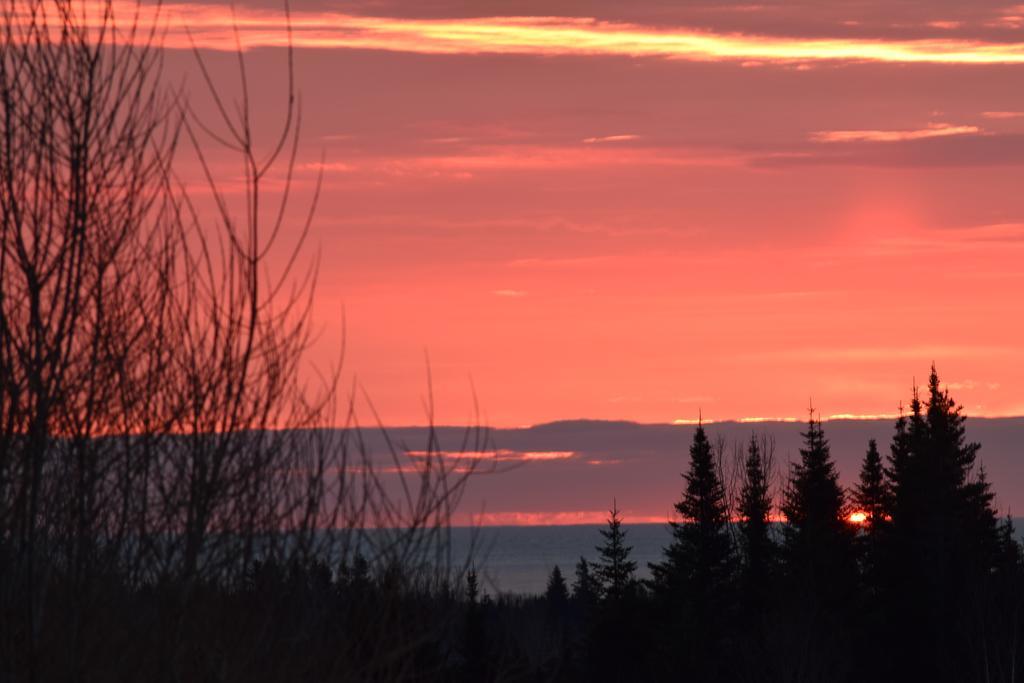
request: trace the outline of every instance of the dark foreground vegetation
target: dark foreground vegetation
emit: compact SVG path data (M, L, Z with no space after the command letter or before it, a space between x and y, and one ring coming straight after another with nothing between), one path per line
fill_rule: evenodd
M975 463L979 445L965 441L964 418L933 370L924 397L915 392L906 415L897 420L893 437L884 457L874 441L867 443L858 485L849 492L840 487L822 424L810 419L798 460L786 474L779 501L772 500L773 451L771 442L753 436L738 459L735 496L722 444L712 444L702 427L695 430L671 543L645 582L638 580L618 511L613 508L596 561L580 560L570 580L556 567L543 597L471 600L467 620L475 637L464 642L468 662L486 662L484 679L530 680L855 681L1019 681L1024 575L1021 548L1009 518L998 519L983 468Z
M758 438L746 445L735 477L724 477L723 448L696 430L671 543L647 582L639 580L615 509L596 562L581 560L570 578L555 569L544 597L487 596L470 563L451 557L447 523L473 469L448 463L432 437L411 471L396 446L392 488L363 446L355 410L336 393L337 369L323 371L320 386L303 379L313 281L298 259L312 207L297 214L289 205L300 111L291 80L282 94L284 123L263 147L256 143L243 53L238 55L238 81L230 98L197 51L197 78L220 120L197 120L186 92L161 78L160 19L121 4L59 0L0 0L0 681L645 681L1018 681L1024 572L1011 525L997 518L974 444L965 443L963 417L933 374L924 397L915 395L885 455L869 443L858 488L841 490L821 425L811 419L800 456L775 501L772 443ZM234 153L242 170L239 186L225 192L211 149ZM177 157L188 152L205 185L178 176ZM484 451L483 436L470 432L464 448Z

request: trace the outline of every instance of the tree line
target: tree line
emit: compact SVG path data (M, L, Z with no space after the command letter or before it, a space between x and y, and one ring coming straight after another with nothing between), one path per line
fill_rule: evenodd
M529 600L501 597L490 606L496 649L521 649L523 659L552 680L819 681L1018 681L1024 572L1021 547L1009 517L999 519L983 466L977 460L979 444L967 441L964 414L941 384L933 366L924 394L915 389L906 413L901 412L885 457L873 439L866 447L857 483L850 491L842 488L823 424L811 414L798 458L785 473L780 497L773 498L774 450L771 442L753 435L741 455L738 495L730 501L722 444L713 444L702 425L695 429L668 545L660 561L650 564L650 579L639 580L619 510L613 505L596 561L580 558L571 586L556 566L543 599L551 645L538 656L521 636L501 626L529 609Z

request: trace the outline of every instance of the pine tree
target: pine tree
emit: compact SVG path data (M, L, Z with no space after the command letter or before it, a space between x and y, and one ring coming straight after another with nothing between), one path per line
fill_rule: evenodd
M793 465L782 509L787 521L784 531L784 549L789 573L800 587L800 593L813 604L836 608L855 583L855 569L853 547L853 531L847 522L844 492L838 481L838 474L820 421L814 419L812 411L807 431L803 433L804 445L800 452L800 461Z
M941 581L953 580L953 576L939 577L945 571L959 571L969 565L983 571L990 566L997 548L997 519L992 503L994 496L981 467L975 473L975 464L980 445L966 440L965 419L960 408L941 386L934 364L929 377L927 401L923 405L915 390L909 422L901 417L894 437L888 474L892 495L893 522L896 532L905 542L906 551L923 560L926 556L938 563L931 572Z
M858 483L854 490L853 501L856 510L865 515L864 523L869 533L873 532L891 518L891 496L885 474L881 456L878 450L876 440L870 438L867 451L863 460Z
M580 557L575 569L575 577L572 589L572 599L579 604L582 609L586 610L597 602L599 594L599 585L590 570L590 564L585 558Z
M560 569L556 564L550 575L545 593L545 597L549 605L553 610L558 611L563 610L569 599L568 587Z
M596 548L601 558L595 566L595 577L600 587L601 596L607 601L616 602L622 601L633 589L635 581L636 562L630 559L632 547L625 545L626 530L622 529L620 513L614 500L607 523L608 528L600 531L604 539L604 543Z
M464 660L463 678L467 681L479 681L485 678L487 670L487 651L488 647L484 611L484 606L479 599L480 593L478 577L475 568L470 568L466 575L466 586L465 593L467 601L464 626L463 656Z
M870 439L861 467L858 484L854 487L852 499L856 513L862 515L861 531L857 539L864 587L868 596L877 599L883 588L883 579L880 573L884 567L892 515L892 497L882 459L875 439ZM877 622L881 619L877 605L871 605L864 617Z
M667 610L664 633L666 656L676 658L667 665L677 668L675 673L697 681L711 681L720 678L721 655L728 649L724 641L729 633L733 599L732 589L734 556L728 528L729 516L725 490L720 477L712 447L703 426L699 425L695 431L690 449L689 470L683 475L686 485L682 498L675 507L682 520L671 523L673 541L664 551L664 561L651 565L654 589L662 609ZM686 645L680 651L680 642Z
M750 615L762 612L772 587L772 580L776 558L776 546L771 536L770 515L772 506L769 488L769 453L764 454L756 436L752 436L748 448L739 505L739 522L740 540L743 552L743 563L741 573L741 591L743 607Z
M728 578L733 558L728 528L729 517L725 490L720 478L710 442L702 425L697 427L691 444L689 470L684 476L686 486L682 499L674 506L682 521L671 521L672 543L664 550L665 558L663 562L650 565L656 586L671 592L685 583L690 588L713 591Z
M982 467L975 467L980 444L967 441L964 415L949 393L943 389L933 364L924 402L915 388L909 417L898 420L887 474L892 494L892 543L887 561L888 593L884 600L891 606L890 621L894 632L907 640L895 662L896 674L939 681L961 679L970 675L976 663L976 652L956 634L973 629L977 606L982 603L978 596L988 590L997 572L1002 547L993 500L993 494Z

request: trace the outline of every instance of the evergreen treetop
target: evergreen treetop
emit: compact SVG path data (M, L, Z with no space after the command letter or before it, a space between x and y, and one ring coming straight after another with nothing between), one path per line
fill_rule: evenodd
M572 591L572 598L579 603L585 606L591 605L597 601L599 593L599 586L590 569L590 564L585 558L581 556L575 568L575 576Z
M812 411L798 462L793 465L782 508L787 521L784 527L784 547L788 572L800 587L801 598L811 604L824 604L837 609L856 583L856 571L853 530L846 519L845 494L838 481L838 474L821 422L815 419Z
M681 500L674 506L682 521L671 522L673 540L665 550L664 562L650 565L655 584L671 591L690 583L689 592L711 591L728 579L733 558L731 541L728 531L729 516L725 489L720 477L712 446L702 425L697 425L689 451L690 459L688 471L683 475L686 485Z
M567 585L563 575L558 565L555 565L549 577L545 593L545 597L551 607L557 609L561 609L568 603L569 597L569 593Z
M600 586L601 593L606 600L613 601L622 600L635 584L636 562L630 559L631 547L625 544L626 531L622 529L620 512L614 500L607 523L607 529L602 529L601 533L605 542L597 548L600 558L595 568L595 576Z
M743 553L743 562L741 572L741 604L747 615L760 614L769 599L777 552L776 546L771 536L770 518L772 503L769 488L770 464L771 453L759 443L756 435L752 435L744 463L743 480L739 504L739 537Z
M838 529L845 521L845 500L843 491L838 482L838 473L834 462L831 457L829 442L825 436L820 420L815 420L812 412L806 432L802 433L804 444L800 451L800 461L793 465L789 485L784 497L782 511L788 521L787 536L791 537L803 534Z
M869 531L873 530L880 524L891 518L891 497L880 452L875 439L870 439L867 451L863 460L858 482L853 493L853 503L857 510L865 515L865 523Z
M744 476L739 505L740 527L743 537L749 541L766 537L772 506L769 488L769 475L768 468L756 436L752 436L749 443L747 456L744 462Z

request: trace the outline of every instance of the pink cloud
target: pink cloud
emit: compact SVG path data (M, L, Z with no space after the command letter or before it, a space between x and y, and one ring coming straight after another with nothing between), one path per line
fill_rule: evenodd
M932 123L922 129L902 130L835 130L817 131L810 134L810 139L817 142L833 143L854 142L894 142L960 135L977 134L982 132L979 127L971 125L954 125L942 123Z
M620 135L612 135L600 137L590 137L583 139L583 142L587 144L596 144L617 142L632 141L639 139L640 136L631 134L622 134Z
M572 511L561 511L539 512L515 511L484 513L471 516L473 523L488 526L537 526L560 525L584 525L603 524L607 521L609 514L607 510L574 510ZM625 521L630 524L649 523L665 523L667 518L649 515L631 516L627 510L624 514Z

